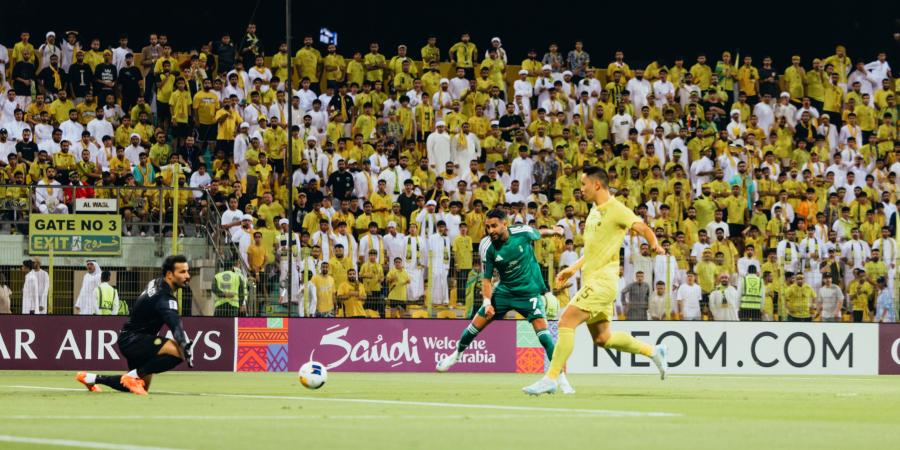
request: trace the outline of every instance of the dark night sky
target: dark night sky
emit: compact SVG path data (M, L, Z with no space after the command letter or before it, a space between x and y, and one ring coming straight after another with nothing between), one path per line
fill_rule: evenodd
M294 38L316 32L324 25L339 33L339 51L347 57L355 50L366 50L369 42L377 39L386 55L394 55L396 44L407 43L417 53L429 33L435 34L444 53L463 31L468 30L481 50L494 35L502 38L512 64L518 64L532 46L542 55L550 41L559 41L562 51L569 51L575 38L582 38L596 65L607 65L615 49L623 49L629 62L644 63L656 55L666 60L681 53L689 66L698 52L705 52L714 63L723 49L754 55L756 64L764 53L774 56L777 67L783 68L793 53L802 54L807 67L812 57L831 55L836 42L847 44L849 56L871 61L878 49L888 50L891 61L896 62L900 46L893 34L900 32L900 15L897 3L886 1L820 2L755 1L753 12L730 10L725 5L746 5L752 2L667 1L665 11L651 2L590 2L589 6L571 6L577 2L523 2L460 1L420 2L353 3L336 1L294 2ZM233 37L241 34L253 11L255 0L244 0L237 15L232 3L203 0L114 2L101 0L84 2L73 12L72 1L3 0L5 13L0 16L0 39L9 47L22 29L31 31L34 44L39 44L47 30L79 29L84 37L101 37L105 46L123 32L131 36L131 48L139 50L151 30L167 33L176 50L186 50L228 31ZM265 45L274 48L284 37L284 0L260 0L254 19L259 24L259 34ZM141 10L126 9L124 5L141 5ZM632 5L640 9L632 13Z

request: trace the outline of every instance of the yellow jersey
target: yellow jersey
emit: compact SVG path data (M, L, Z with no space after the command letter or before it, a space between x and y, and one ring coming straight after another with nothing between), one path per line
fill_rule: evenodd
M300 76L309 78L310 82L314 83L318 82L318 66L322 58L320 52L316 49L311 47L309 48L303 47L295 53L295 62L298 63Z
M189 122L193 101L189 90L185 89L186 90L175 90L170 96L169 100L173 122L185 124Z
M219 101L217 96L214 92L208 91L199 91L194 95L192 103L192 108L197 111L198 118L198 122L203 125L212 125L216 123L216 113L219 107Z
M611 198L602 205L595 205L589 214L587 218L584 234L585 247L584 252L585 263L582 269L583 276L586 284L606 284L615 287L618 279L619 263L619 252L626 233L634 224L642 220L616 198Z

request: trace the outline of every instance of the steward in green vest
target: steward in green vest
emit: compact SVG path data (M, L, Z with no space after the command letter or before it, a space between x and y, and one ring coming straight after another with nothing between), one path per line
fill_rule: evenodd
M765 296L765 290L763 281L757 274L756 266L752 265L748 267L748 273L742 280L740 292L741 297L739 313L739 320L746 321L761 320L762 316L762 312L763 300Z
M108 270L101 273L101 283L94 289L94 293L96 304L96 310L98 315L128 315L129 313L127 302L120 301L117 290L109 284L111 278L111 274Z
M239 310L245 310L246 306L247 292L247 281L238 264L234 268L220 272L215 275L212 290L216 316L222 316L231 317L236 316Z

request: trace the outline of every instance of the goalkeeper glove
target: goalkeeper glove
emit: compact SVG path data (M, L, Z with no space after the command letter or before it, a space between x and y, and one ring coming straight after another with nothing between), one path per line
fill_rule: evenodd
M189 341L182 346L182 351L185 362L187 363L189 368L194 368L193 359L193 342Z

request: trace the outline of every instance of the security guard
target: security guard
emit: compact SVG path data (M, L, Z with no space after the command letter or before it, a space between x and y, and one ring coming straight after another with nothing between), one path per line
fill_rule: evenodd
M756 266L750 265L747 269L748 274L741 280L740 288L739 292L741 296L740 302L739 317L740 321L748 321L761 320L762 314L763 299L765 296L765 289L763 281L757 274Z
M117 290L109 284L112 274L108 271L102 271L101 276L101 283L95 288L93 292L96 304L95 309L99 315L129 315L127 304L119 299Z
M239 260L235 260L234 268L220 272L215 276L212 288L216 316L221 316L232 317L237 315L238 311L246 312L247 286L247 282L245 277L240 268Z

